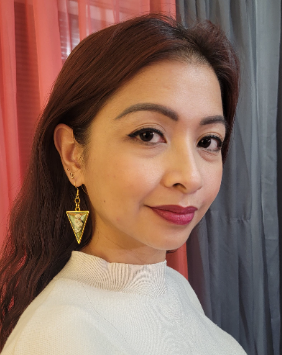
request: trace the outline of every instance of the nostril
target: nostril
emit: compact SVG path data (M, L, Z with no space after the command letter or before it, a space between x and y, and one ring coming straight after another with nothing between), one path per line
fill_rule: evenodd
M191 193L195 192L200 189L201 189L202 185L202 177L199 173L197 174L190 174L190 176L189 177L185 176L185 178L182 176L175 176L176 180L178 177L178 182L173 183L171 186L172 186L175 188L180 190L185 193Z

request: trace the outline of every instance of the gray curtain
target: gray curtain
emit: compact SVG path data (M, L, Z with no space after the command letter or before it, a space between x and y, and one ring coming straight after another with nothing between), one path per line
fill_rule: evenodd
M281 4L279 0L176 0L178 20L188 26L196 20L208 19L217 24L224 30L236 49L241 63L241 92L236 117L236 121L229 154L224 169L224 175L220 193L205 217L195 229L187 242L189 274L189 280L199 297L207 316L239 341L249 355L280 355L280 351L279 238L277 195L277 143L282 149L282 144L277 141L277 127L281 18Z

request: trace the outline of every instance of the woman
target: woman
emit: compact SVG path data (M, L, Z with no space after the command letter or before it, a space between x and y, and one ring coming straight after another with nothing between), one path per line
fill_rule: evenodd
M38 127L34 142L30 167L22 189L11 215L9 236L1 264L1 280L3 292L1 303L1 346L5 345L2 354L203 354L245 354L240 346L206 317L196 296L187 281L180 274L166 266L166 252L178 248L185 243L193 227L200 221L219 191L222 174L222 163L226 157L238 95L238 62L230 44L218 28L207 22L186 30L171 19L149 14L115 25L89 36L78 45L68 58L57 80Z

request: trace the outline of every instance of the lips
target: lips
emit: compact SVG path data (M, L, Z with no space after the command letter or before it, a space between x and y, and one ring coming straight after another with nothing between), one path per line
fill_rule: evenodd
M194 214L197 209L196 207L192 206L184 207L176 205L163 205L161 206L151 207L152 210L161 217L166 220L172 223L179 225L184 225L189 224L192 220L194 216Z

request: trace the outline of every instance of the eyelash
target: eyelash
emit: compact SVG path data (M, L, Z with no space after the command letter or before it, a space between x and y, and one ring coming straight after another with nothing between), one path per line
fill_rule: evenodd
M210 134L210 135L205 136L199 140L198 145L206 139L211 140L213 139L217 141L217 149L209 149L204 147L202 147L208 151L213 152L217 152L221 150L224 142L221 138L216 135L214 135ZM162 132L154 128L148 128L147 127L136 131L128 135L131 138L137 139L138 135L139 136L143 133L149 132L158 134L160 137L164 139L164 136ZM138 140L145 144L149 145L153 145L158 143L152 143L149 141L144 141L140 138Z
M160 137L164 139L164 135L163 134L160 130L153 128L147 128L147 127L136 131L130 134L129 133L129 137L137 139L137 137L141 135L143 133L149 132L151 133L155 133L159 135ZM141 138L140 141L146 144L152 145L157 143L152 143L149 141L143 141Z
M223 140L219 137L217 135L213 135L211 134L206 136L205 136L199 140L201 141L198 142L198 146L203 140L208 139L210 140L215 139L217 142L217 149L211 149L203 147L205 149L211 152L217 152L221 150L223 145Z

